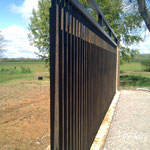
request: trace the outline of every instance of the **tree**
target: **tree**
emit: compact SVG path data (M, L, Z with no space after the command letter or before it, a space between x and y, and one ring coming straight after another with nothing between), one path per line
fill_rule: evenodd
M119 40L123 42L126 47L136 42L138 42L142 40L141 35L138 31L138 29L140 29L142 25L142 19L138 12L130 11L125 11L124 7L125 8L123 0L96 0L96 1L98 5L101 9L109 23L112 28L116 34ZM51 4L50 0L39 0L38 6L38 10L33 9L32 16L30 19L29 30L30 32L28 36L31 43L32 44L39 49L39 53L37 55L48 62L49 60L49 49L50 45L49 40L50 36L49 35L49 9L51 5ZM96 13L93 10L87 1L89 0L79 0L83 5L86 9L88 9L92 16L96 19L98 18Z
M141 15L143 19L144 20L147 27L150 33L150 0L137 0L138 4L139 12Z
M140 29L142 25L142 19L138 12L133 11L129 11L125 10L124 0L97 0L96 1L98 5L102 11L108 22L116 34L119 40L123 42L126 45L130 45L136 42L138 42L142 40L140 33L141 32L135 32L135 30ZM87 1L88 0L79 0L89 11L93 16L97 16L96 15Z
M3 56L4 52L4 44L5 40L4 42L4 37L1 33L0 31L0 58Z
M45 60L46 63L50 62L49 61L49 49L50 45L49 40L50 40L49 31L49 9L51 5L51 0L39 0L38 3L38 10L33 9L32 15L30 19L29 30L28 38L29 38L31 44L38 48L39 52L40 53L36 53L41 59Z
M142 17L143 18L148 29L150 32L150 12L148 6L147 8L147 4L148 2L149 5L150 3L149 4L150 1L147 0L147 2L147 3L146 2L146 0L137 0L139 8L139 11Z
M137 42L142 41L142 39L140 29L142 25L142 19L138 11L133 11L133 9L126 9L127 5L126 6L123 0L95 0L102 11L108 22L116 34L118 38L124 46L121 46L121 63L126 61L129 62L133 56L140 54L138 53L136 49L130 49L129 46ZM91 14L96 20L98 19L97 15L93 10L89 4L90 2L91 1L87 2L89 0L79 0L89 11ZM104 27L103 27L104 29L106 28Z
M144 68L144 71L149 72L150 72L150 59L143 59L142 61L141 59L141 64Z
M120 64L123 64L125 62L129 62L135 58L135 57L139 55L139 50L137 49L132 49L125 47L121 46L120 53L121 57L120 60Z
M129 4L127 5L131 5L134 6L134 11L136 11L140 14L146 25L146 26L150 32L150 0L129 0L125 2Z
M131 59L133 60L134 59L140 54L139 49L131 49L130 51Z

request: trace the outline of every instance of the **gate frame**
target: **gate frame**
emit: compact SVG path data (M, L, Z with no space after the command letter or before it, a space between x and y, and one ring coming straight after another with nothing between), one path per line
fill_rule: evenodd
M59 31L61 27L59 24L61 15L60 9L59 7L63 8L65 6L58 4L61 3L60 0L52 0L52 7L54 7L50 9L51 16L50 27L50 37L51 35L50 42L50 50L51 48L50 55L50 75L51 85L50 83L51 89L50 87L51 93L50 91L51 97L51 130L51 149L53 150L57 150L61 149L64 145L60 145L60 110L57 108L60 108L59 94L60 94L58 89L63 85L60 85L60 79L59 66L60 68L59 59ZM71 3L82 13L83 13L88 20L93 23L96 28L103 34L108 41L117 47L116 60L117 61L116 66L116 90L119 90L119 56L120 46L119 46L117 37L107 22L103 14L97 6L94 0L88 0L93 6L93 8L97 11L98 15L98 23L91 17L86 9L76 0L63 0L61 1L66 1L66 3ZM108 34L103 30L101 26L102 26L103 22L105 23L109 30L109 34ZM112 40L112 36L114 37L115 41ZM64 108L65 107L61 108L64 109Z

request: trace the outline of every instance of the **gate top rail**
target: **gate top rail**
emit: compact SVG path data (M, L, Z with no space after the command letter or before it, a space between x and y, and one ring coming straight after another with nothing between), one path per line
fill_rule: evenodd
M93 0L87 0L91 6L96 12L98 15L98 22L95 21L95 20L90 14L83 6L82 4L77 1L79 0L68 0L79 9L91 23L95 25L99 31L105 35L108 40L110 40L116 47L118 44L118 39L112 28L111 28L103 14L99 7L97 5L95 1ZM102 27L103 21L109 30L109 34L107 33L106 32ZM114 40L111 38L114 37Z
M95 11L98 15L98 23L91 15L83 6L78 0L52 0L52 5L55 5L57 3L64 3L64 2L73 4L76 8L78 8L79 11L84 14L84 15L98 30L104 35L106 39L110 41L116 48L117 46L119 41L116 35L113 30L110 26L105 17L100 9L97 5L95 1L96 0L87 0L87 1L90 5ZM109 33L108 33L104 30L102 26L104 22L105 25L108 29Z

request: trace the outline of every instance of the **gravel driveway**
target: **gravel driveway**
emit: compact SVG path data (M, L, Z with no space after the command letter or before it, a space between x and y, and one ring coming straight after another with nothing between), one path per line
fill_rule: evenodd
M150 150L150 92L142 91L132 91L122 90L121 93L120 97L111 125L108 136L105 143L104 150Z

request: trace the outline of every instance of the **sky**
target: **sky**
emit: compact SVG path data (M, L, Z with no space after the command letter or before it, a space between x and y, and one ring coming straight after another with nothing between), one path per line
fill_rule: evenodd
M38 0L0 0L0 29L1 33L7 41L6 46L5 45L6 52L4 53L4 57L11 58L25 57L26 58L36 58L35 52L38 52L37 48L36 48L33 46L31 46L28 40L27 36L29 32L28 29L29 19L31 15L32 11L33 8L37 9Z
M21 57L30 58L36 58L35 52L38 52L38 49L33 46L31 46L28 40L27 36L29 32L28 29L29 19L32 13L32 9L34 8L37 9L38 1L39 0L0 0L0 30L1 32L4 36L7 41L6 48L5 46L6 51L4 57L13 58ZM141 42L137 44L135 44L130 48L136 48L140 49L140 53L150 53L150 33L147 31L146 30L144 42Z

